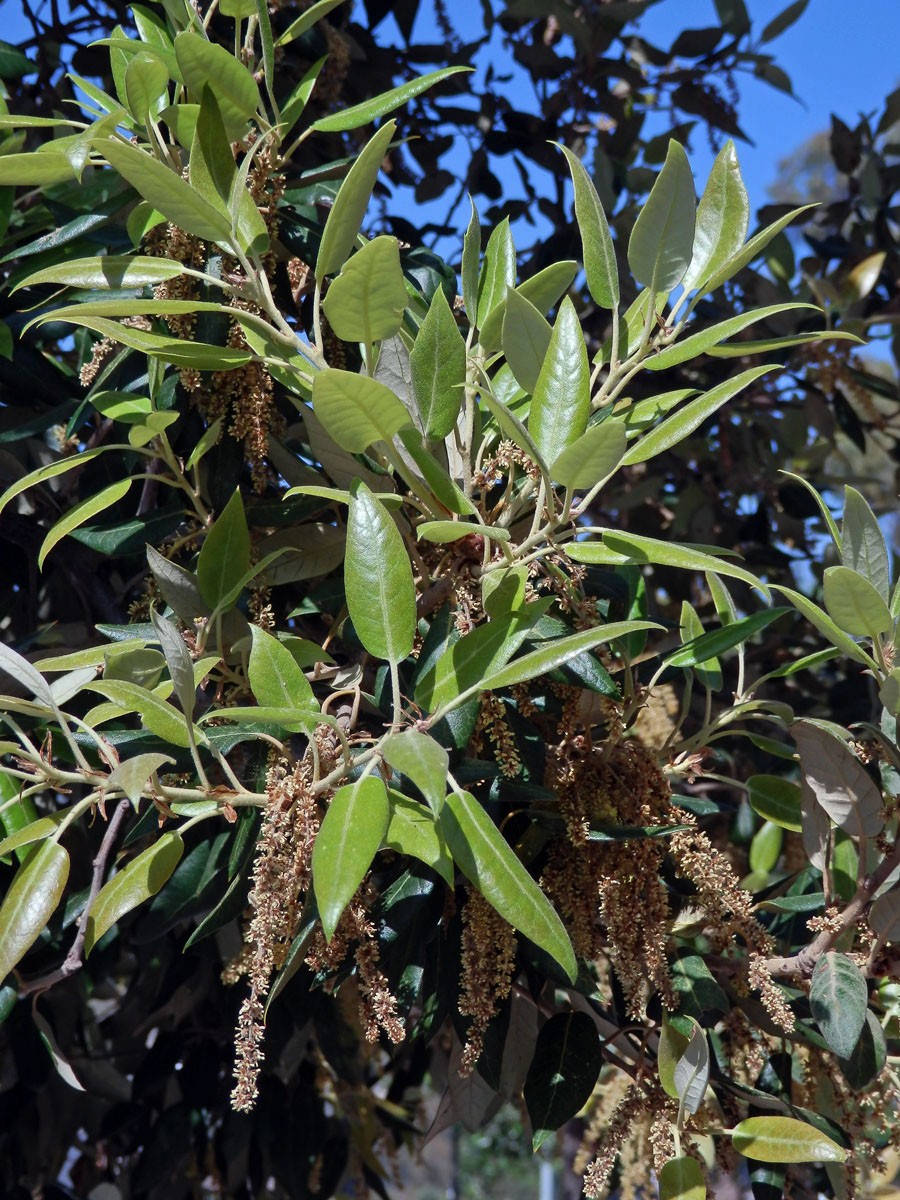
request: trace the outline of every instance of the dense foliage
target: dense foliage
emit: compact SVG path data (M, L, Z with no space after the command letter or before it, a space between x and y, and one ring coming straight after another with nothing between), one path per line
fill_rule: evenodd
M740 138L732 91L742 69L791 88L765 47L805 6L802 0L756 37L740 0L720 3L717 28L686 31L665 51L633 32L647 2L486 8L483 36L463 43L438 5L446 46L412 42L417 3L392 7L406 47L380 46L374 32L389 6L366 5L369 28L351 24L336 1L268 8L263 0L220 0L201 15L185 1L54 13L53 46L37 75L15 47L0 47L0 73L21 81L0 121L4 258L0 531L4 543L0 839L0 1158L5 1193L46 1187L66 1166L80 1195L106 1179L133 1196L390 1193L392 1158L422 1140L425 1090L446 1081L431 1133L457 1122L474 1131L509 1101L527 1116L535 1150L580 1114L584 1134L574 1162L588 1197L658 1185L662 1197L701 1197L711 1172L746 1165L755 1195L859 1195L878 1187L897 1150L898 839L900 668L893 667L900 592L878 516L891 491L897 390L884 365L850 356L865 336L894 326L896 301L894 95L877 125L833 123L831 148L848 190L816 212L770 205L755 234L733 140L724 141L698 201L684 142L693 123ZM498 34L536 84L540 112L522 112L487 80L474 109L465 65ZM415 226L389 209L384 176L424 204L450 191L447 219ZM448 232L466 190L473 193L458 271L422 243ZM553 228L524 255L513 240L537 211ZM641 136L646 112L665 105L673 123L665 138ZM507 196L493 162L513 157L525 196ZM467 167L441 166L457 128L469 133ZM799 219L811 254L795 263Z

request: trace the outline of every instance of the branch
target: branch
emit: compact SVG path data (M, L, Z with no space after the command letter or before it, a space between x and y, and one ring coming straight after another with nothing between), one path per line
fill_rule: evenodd
M80 970L83 965L82 954L87 932L87 925L91 910L101 888L110 854L125 816L131 806L129 800L123 798L118 805L109 821L97 854L92 863L93 872L89 894L84 908L78 919L76 937L61 967L41 977L24 983L20 989L20 996L36 992L42 992Z

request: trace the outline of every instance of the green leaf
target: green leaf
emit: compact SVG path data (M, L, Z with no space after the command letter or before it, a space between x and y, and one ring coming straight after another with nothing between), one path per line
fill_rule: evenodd
M440 286L435 291L410 355L410 363L413 391L423 430L427 438L444 438L454 429L461 406L466 372L466 354L464 341L443 290Z
M688 1037L681 1033L668 1019L664 1011L662 1028L659 1035L659 1042L657 1057L660 1082L666 1094L675 1099L679 1098L674 1079L674 1069L688 1045Z
M410 416L405 406L389 388L375 380L352 372L328 367L314 377L312 392L313 410L328 434L341 448L355 454L361 453L374 442L383 441L390 443L395 433L410 423Z
M516 289L509 289L504 307L501 339L504 356L518 384L529 393L534 392L552 337L552 328L540 311Z
M775 867L780 856L783 843L783 829L777 824L766 820L760 828L754 835L750 845L749 858L750 872L765 878Z
M894 622L886 603L879 592L868 579L849 567L835 566L825 569L823 584L825 607L832 618L840 628L851 635L872 637L892 631Z
M817 342L834 341L845 341L860 345L866 345L865 340L845 331L837 330L821 330L808 333L796 334L757 340L739 341L732 343L723 343L709 347L706 353L714 358L734 358L765 354L785 348Z
M724 404L761 376L775 369L771 366L760 366L748 370L720 384L692 400L677 412L663 421L633 445L626 453L623 459L623 465L631 465L645 461L671 448L692 433Z
M148 125L148 117L158 111L158 102L166 94L169 82L169 73L164 63L153 54L141 53L132 58L125 71L125 91L128 109L133 117L142 125Z
M749 572L733 564L692 548L628 532L609 530L603 533L603 547L636 562L678 567L686 570L703 572L714 571L721 575L739 579L760 591L768 600L769 594L767 586ZM578 562L592 562L594 542L574 543L567 547L567 553Z
M645 368L652 371L667 369L707 352L727 338L749 326L777 314L798 309L811 309L821 312L816 305L792 302L750 310L725 320L662 349L658 353L650 355L643 363Z
M842 740L811 720L800 720L791 725L791 733L800 753L801 766L807 783L812 790L818 803L837 826L853 837L864 839L878 836L884 827L883 802L881 792L859 761Z
M103 679L86 684L86 690L97 692L127 712L138 712L143 726L159 737L175 746L189 748L190 742L187 727L187 720L182 713L147 689L125 680ZM203 741L202 731L196 730L197 740Z
M695 224L696 203L692 173L683 147L676 141L670 140L665 163L633 227L628 246L628 262L635 279L652 290L671 291L683 280L691 259Z
M584 267L589 292L597 304L604 308L614 310L619 306L619 284L616 258L606 216L590 175L578 157L561 143L556 143L566 156L572 177L575 197L575 215L582 241Z
M137 147L116 137L99 140L96 147L106 160L141 196L170 221L184 231L204 240L231 245L231 221L196 193L192 186L177 173Z
M710 1064L709 1047L705 1031L694 1021L692 1032L687 1046L674 1068L673 1081L678 1097L682 1101L685 1111L692 1114L697 1112L704 1100L709 1080Z
M422 444L422 440L417 430L408 427L399 432L400 440L420 471L425 483L435 497L448 511L463 515L478 515L478 510L438 461ZM396 502L401 498L394 496L389 503L396 507L401 506Z
M74 309L55 310L52 315L53 321L64 320L89 328L107 338L178 367L192 367L198 370L229 370L245 365L253 357L249 352L208 343L192 342L165 335L155 334L101 317L79 312L77 305ZM198 304L193 306L195 310L202 307ZM170 306L182 302L169 302Z
M345 0L319 0L298 16L277 39L274 44L277 47L282 47L299 37L326 15Z
M718 153L712 168L698 206L692 256L688 270L682 282L685 293L700 289L708 278L739 252L745 241L749 219L749 204L733 141L729 139Z
M543 316L557 305L561 297L565 294L577 275L578 265L574 260L562 260L556 263L552 263L513 289L508 289L504 300L492 310L479 333L479 340L483 349L490 352L499 348L508 305L508 298L511 290L521 299L525 300Z
M322 236L316 263L315 276L320 284L326 276L340 270L349 255L363 221L370 197L388 146L397 126L393 120L383 125L363 149L343 181L328 216Z
M375 657L399 663L411 653L416 629L416 594L411 564L402 536L387 510L374 496L362 481L356 481L352 487L348 519L344 576L347 607L358 637L366 650Z
M475 68L459 65L444 68L428 73L364 102L341 110L331 115L321 118L312 124L311 129L323 132L342 132L359 128L395 110L441 81L459 72L469 72Z
M661 1169L658 1180L659 1200L705 1200L707 1192L705 1179L702 1167L695 1158L685 1155L667 1161Z
M786 1116L748 1117L736 1127L732 1135L733 1147L745 1157L764 1162L781 1163L822 1162L844 1162L848 1152L831 1139L806 1123Z
M196 701L193 661L183 638L173 622L159 615L153 607L150 611L151 620L158 636L180 708L190 722L193 718Z
M380 777L369 775L338 790L332 799L315 840L312 857L313 888L326 940L330 941L341 915L362 881L387 833L390 815L387 790Z
M60 902L68 877L70 863L68 853L58 842L48 840L38 847L17 871L0 907L0 930L4 931L0 943L0 979L5 979L37 939Z
M169 259L144 256L111 255L78 259L50 266L36 272L20 281L12 290L47 283L72 286L87 289L130 289L156 284L181 275L183 271L183 264Z
M565 449L550 465L551 477L566 487L581 489L589 489L609 478L619 466L626 451L627 437L626 427L623 422L616 420L607 420L602 423L590 426L580 437Z
M687 642L664 661L668 667L690 667L705 663L731 649L744 643L751 637L791 610L787 607L779 607L758 612L733 622L719 629L704 633Z
M480 393L480 398L493 417L502 435L515 443L540 467L547 468L542 455L525 427L516 415L487 388Z
M157 893L171 876L183 854L184 844L178 832L167 832L160 835L155 842L114 875L100 890L88 914L85 944L85 956L89 955L92 949L104 934L125 915Z
M385 847L398 853L414 857L423 862L437 872L452 889L454 882L454 865L432 811L395 790L389 789L391 814L384 840Z
M597 1026L589 1015L578 1010L552 1015L540 1028L533 1056L523 1088L523 1096L532 1126L532 1144L535 1151L551 1136L582 1109L591 1095L604 1061Z
M834 519L824 499L808 480L801 476L785 470L779 471L805 488L814 500L819 509L826 527L839 554L842 555L842 537Z
M861 574L877 591L887 603L890 596L890 562L884 537L876 517L864 497L853 487L846 485L844 491L844 511L841 534L841 541L843 565Z
M715 979L703 958L696 954L686 954L674 960L671 965L673 988L679 999L679 1007L682 1014L699 1022L707 1011L728 1013L729 1007L728 997Z
M754 811L766 820L791 831L800 832L802 828L801 791L799 785L781 777L768 775L753 775L747 781L749 802Z
M246 134L248 122L260 106L259 91L251 73L231 52L193 31L185 31L176 35L174 42L175 54L185 83L195 100L201 100L204 89L208 87L215 95L229 140L234 141L240 140Z
M326 317L336 336L344 341L370 344L392 337L400 329L408 299L401 266L397 238L381 235L369 242L345 262L339 276L332 281L322 307Z
M251 625L252 644L248 665L248 680L253 694L259 705L271 707L318 708L311 685L286 645L256 625Z
M877 898L868 913L868 924L878 937L881 942L900 942L900 891L894 888L885 892Z
M286 138L305 109L319 76L328 58L327 54L317 60L305 73L287 100L281 107L281 116L280 129L282 136Z
M96 447L57 460L37 468L10 485L0 496L0 513L17 496L31 487L73 469L80 468L105 451L106 447Z
M476 534L491 540L506 543L510 542L511 536L508 529L471 522L446 520L436 520L425 522L416 527L416 537L440 544L451 543L471 534Z
M53 814L39 818L10 833L0 841L0 860L12 852L50 837L56 830L60 822L66 815L65 810L61 810ZM24 861L28 856L23 854L19 861ZM16 780L15 784L17 789L20 781ZM10 776L4 776L4 780L9 780ZM4 819L10 810L6 809ZM8 799L4 794L3 800Z
M99 493L86 499L71 509L50 528L40 548L37 560L39 569L42 569L46 557L56 544L75 529L99 513L111 507L124 497L130 489L132 479L127 477L111 484Z
M755 235L739 250L713 271L703 285L704 294L713 292L759 255L774 237L784 229L794 218L810 209L816 205L804 205L783 216Z
M461 268L461 279L465 309L471 325L475 326L478 301L479 267L481 251L481 236L479 216L474 202L470 195L471 217L463 241Z
M123 761L110 773L108 784L121 789L137 811L144 789L152 774L165 764L174 765L176 761L167 755L152 752L137 755Z
M557 961L573 982L577 973L577 963L565 928L552 905L475 798L468 792L451 792L446 799L439 818L439 824L455 862L466 876L502 917Z
M516 254L508 218L504 218L491 234L486 247L478 283L476 322L479 329L493 310L505 301L508 287L514 287L516 279Z
M567 296L561 304L550 342L535 388L529 415L528 430L545 461L552 462L585 432L590 411L590 372L583 332L572 301Z
M760 39L761 44L773 40L795 23L804 14L810 0L795 0L764 26Z
M189 181L192 188L208 203L227 217L231 226L231 215L228 208L232 185L237 172L234 156L224 125L222 115L215 94L209 85L202 89L200 106L191 146L189 160Z
M41 151L13 154L0 154L0 186L7 187L21 186L40 187L48 187L58 183L69 182L76 178L75 172L64 152L60 149L53 152Z
M382 743L382 756L389 765L409 778L425 797L433 813L438 814L443 804L446 789L449 760L447 751L430 736L415 729L410 728L400 733L393 734Z
M867 1008L865 1014L865 1023L853 1052L849 1058L839 1058L839 1064L842 1072L852 1087L858 1091L863 1089L881 1073L887 1061L887 1045L884 1031L878 1018L872 1010Z
M242 577L247 572L250 562L250 538L240 492L237 488L208 532L201 548L197 565L197 581L202 598L211 609L215 609L229 593L236 578Z
M827 614L805 596L795 590L773 583L773 589L785 595L816 629L843 654L854 661L864 664L872 669L877 670L875 662L847 634L843 632Z

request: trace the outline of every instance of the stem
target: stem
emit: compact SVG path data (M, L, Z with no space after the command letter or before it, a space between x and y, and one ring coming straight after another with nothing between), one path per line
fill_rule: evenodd
M398 661L394 657L390 657L389 663L392 693L392 705L393 713L392 732L397 731L401 727L403 715L400 688Z

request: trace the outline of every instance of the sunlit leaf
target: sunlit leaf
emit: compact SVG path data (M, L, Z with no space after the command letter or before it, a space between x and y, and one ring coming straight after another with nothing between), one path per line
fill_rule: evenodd
M38 937L60 902L68 877L70 863L68 853L58 842L47 840L19 867L0 906L0 928L3 932L0 942L0 979L5 979Z
M384 838L389 822L389 809L387 789L379 776L367 775L354 783L341 787L333 796L315 841L312 858L313 887L326 939L330 941L341 915L367 872Z
M88 955L104 934L125 915L157 893L170 877L181 858L185 845L177 832L166 832L159 835L156 841L119 871L102 887L88 915L84 954Z

